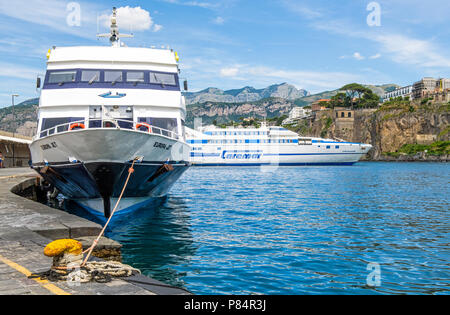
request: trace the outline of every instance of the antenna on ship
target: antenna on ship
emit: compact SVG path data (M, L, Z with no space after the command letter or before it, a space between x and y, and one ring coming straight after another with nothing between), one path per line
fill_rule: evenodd
M117 11L116 7L113 7L113 12L111 18L111 20L110 33L102 34L98 34L97 37L109 37L110 42L113 47L120 47L120 38L124 37L128 38L132 38L135 36L131 34L119 34L119 31L117 23Z

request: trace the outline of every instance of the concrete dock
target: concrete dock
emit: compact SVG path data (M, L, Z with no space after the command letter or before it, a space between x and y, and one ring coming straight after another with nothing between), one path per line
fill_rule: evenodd
M29 279L28 276L32 273L47 271L52 264L52 259L43 255L43 248L53 240L64 238L74 238L85 242L98 235L101 230L101 226L93 222L47 206L16 194L27 189L36 182L37 173L28 168L15 168L13 169L0 169L0 295L46 295L50 294L67 295L182 295L191 294L182 289L172 287L153 279L140 275L124 278L115 278L109 283L98 283L94 282L71 285L65 281L51 282L45 280ZM100 252L108 251L108 248L112 248L115 256L121 245L111 240L105 239ZM91 244L82 244L86 246Z

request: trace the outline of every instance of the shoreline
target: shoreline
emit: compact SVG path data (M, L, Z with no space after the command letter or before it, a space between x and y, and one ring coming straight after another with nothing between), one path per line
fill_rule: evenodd
M361 162L393 162L432 162L443 163L450 162L450 155L444 155L438 156L426 155L422 153L421 154L411 155L405 155L393 156L383 155L377 158L365 158L359 161Z

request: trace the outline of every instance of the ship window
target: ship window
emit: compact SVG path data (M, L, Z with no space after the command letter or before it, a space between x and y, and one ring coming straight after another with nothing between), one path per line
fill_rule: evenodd
M146 123L152 126L157 127L154 131L152 132L159 133L160 133L166 136L169 136L169 134L166 130L171 131L177 134L177 119L175 118L164 118L142 117L138 117L138 122L142 123ZM163 130L158 130L157 128L158 128L165 129Z
M69 127L68 123L72 122L83 121L85 117L62 117L60 118L43 118L42 120L41 131L43 131L54 127L57 126L57 132L61 132L68 131ZM53 129L49 131L49 135L54 133L54 129ZM41 137L43 137L47 135L45 133L41 133Z
M339 149L341 147L339 146L335 146L336 149Z
M326 146L326 149L331 149L331 146Z
M170 85L175 86L176 84L175 74L170 74L158 73L151 72L150 75L150 83L155 84L159 84Z
M75 82L76 78L76 72L75 70L73 71L66 71L50 72L49 74L48 83L58 84L59 83L71 82Z
M81 73L81 81L84 82L88 82L92 84L94 82L99 82L100 80L100 71L90 70L83 70Z
M122 71L105 71L104 76L106 77L104 78L105 82L112 82L110 83L122 82L123 80L123 75Z
M144 72L140 71L128 71L127 74L127 82L144 82Z

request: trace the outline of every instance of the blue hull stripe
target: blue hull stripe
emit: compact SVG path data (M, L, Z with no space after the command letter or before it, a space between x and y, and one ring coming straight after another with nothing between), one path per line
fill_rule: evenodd
M134 205L124 209L116 211L115 215L122 215L130 213L144 207L156 198L148 197L150 198L142 202L135 204ZM74 200L77 204L90 213L94 215L99 218L104 219L104 217L103 213L95 210L76 200Z
M347 152L349 153L294 153L268 154L264 154L264 156L308 156L327 155L360 155L365 153Z
M193 166L207 167L208 166L349 166L353 165L358 162L337 162L335 163L281 163L277 164L265 163L219 163L213 164L215 163L207 164L193 164Z
M266 153L268 154L263 154L263 156L308 156L329 155L362 155L365 153L349 152L347 153L288 153L274 154ZM190 156L193 157L219 157L220 155L221 154L213 153L195 153L191 152ZM227 153L232 153L237 152L239 151L227 151ZM247 152L247 151L241 151L243 152ZM253 151L249 151L248 152L252 152Z

